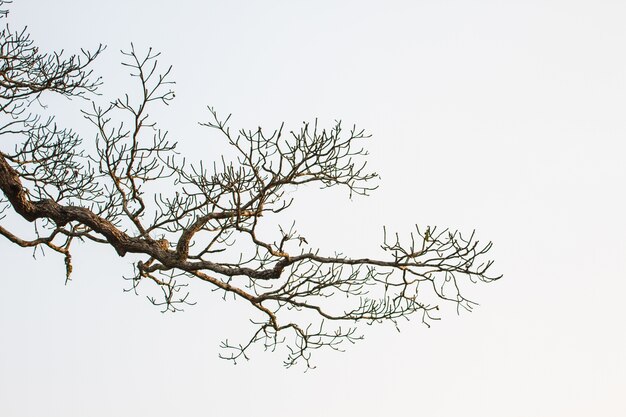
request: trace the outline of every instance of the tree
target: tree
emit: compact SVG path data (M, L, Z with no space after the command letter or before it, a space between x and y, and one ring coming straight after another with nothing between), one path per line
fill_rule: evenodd
M27 248L47 248L64 256L67 282L72 274L71 245L86 242L112 247L120 257L132 255L133 273L128 279L134 292L142 282L151 282L162 290L162 298L149 298L164 311L175 311L190 303L186 287L189 280L198 280L248 305L256 330L244 345L224 342L222 357L236 361L247 356L250 347L259 342L269 349L285 341L288 348L287 367L302 359L308 366L312 350L324 347L340 350L342 342L361 339L357 324L389 322L397 326L398 320L416 315L425 323L435 319L440 303L455 303L457 307L469 310L476 304L461 295L466 283L489 282L499 278L488 273L493 261L482 260L492 243L480 244L474 235L435 227L417 228L404 240L385 231L382 246L387 255L384 259L354 258L311 247L294 227L278 227L273 235L259 228L265 218L288 209L293 201L285 192L303 184L346 188L350 195L368 195L378 174L368 171L361 142L369 136L356 126L345 132L340 121L326 130L315 121L288 133L283 125L268 134L262 129L235 131L213 108L209 108L210 120L202 125L217 130L238 156L200 164L189 163L176 152L176 144L147 116L149 107L168 104L174 97L169 68L160 69L157 52L138 53L132 45L123 60L140 87L139 98L129 94L106 105L98 105L96 93L101 81L88 69L104 48L69 56L58 53L40 53L25 30L14 31L7 25L0 34L0 109L3 117L0 126L0 234L16 245ZM42 101L49 94L83 98L89 105L83 114L95 128L95 142L86 144L74 130L57 127L54 119L41 116ZM13 216L20 216L33 224L34 237L19 236L10 230Z

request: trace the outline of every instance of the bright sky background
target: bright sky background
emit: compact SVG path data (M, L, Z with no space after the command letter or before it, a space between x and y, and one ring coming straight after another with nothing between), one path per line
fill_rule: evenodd
M282 369L283 355L255 351L252 361L236 365L217 359L221 339L245 340L249 308L242 303L224 302L202 285L194 287L197 304L181 314L163 315L144 298L124 293L122 275L131 271L130 261L106 248L87 246L75 251L74 282L64 287L63 259L52 254L33 260L32 253L0 240L0 416L45 416L71 417L110 416L360 416L405 415L487 417L626 416L626 339L623 295L626 291L625 142L626 128L626 1L451 1L205 1L89 0L15 1L9 21L14 29L26 25L43 50L94 48L101 42L109 46L94 68L104 80L102 103L129 87L118 51L133 42L138 49L151 46L163 53L161 62L174 65L177 97L171 108L159 113L159 124L180 140L182 151L214 157L216 136L196 124L207 119L206 104L233 115L234 127L276 127L283 120L293 127L316 117L329 126L335 118L360 125L372 134L370 166L381 174L380 188L369 198L348 199L345 193L300 189L297 203L289 213L312 245L357 256L379 247L383 225L398 231L429 224L476 231L481 239L494 241L495 270L506 275L500 282L476 288L474 298L482 304L472 315L449 312L429 329L416 321L404 324L400 334L390 327L366 328L366 340L341 353L321 352L314 357L317 370ZM77 112L83 102L51 101L62 123L79 127L86 139L94 135Z

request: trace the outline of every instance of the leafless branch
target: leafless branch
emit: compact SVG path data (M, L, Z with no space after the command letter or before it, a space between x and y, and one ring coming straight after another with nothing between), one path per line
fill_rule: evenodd
M259 227L268 218L291 207L290 191L303 184L345 188L349 195L367 195L376 188L377 174L368 170L364 143L370 136L356 125L346 130L339 120L326 129L316 120L289 131L283 123L275 130L231 128L230 116L222 117L210 106L207 120L201 124L219 134L237 156L193 163L176 153L176 145L148 114L154 106L167 105L174 99L170 67L161 68L155 51L138 52L133 45L123 53L124 63L137 83L137 90L102 105L95 94L100 81L88 68L104 47L74 55L40 53L25 30L14 32L8 26L0 32L0 139L12 137L18 145L10 148L0 141L0 234L19 247L47 247L64 256L67 281L72 271L71 243L88 242L112 247L120 256L135 254L129 290L137 293L143 281L161 290L161 297L149 296L150 302L171 313L193 303L187 289L190 282L199 280L226 297L237 299L250 307L251 321L256 329L245 344L224 343L222 357L235 361L248 358L251 349L259 344L269 351L284 343L287 347L286 367L302 362L311 367L311 352L323 347L338 350L362 338L359 324L390 323L398 328L399 321L414 316L426 324L438 319L438 309L446 303L469 311L477 304L463 296L467 284L492 281L500 277L491 274L492 261L484 259L492 243L481 243L474 235L436 227L418 228L403 236L384 231L381 258L358 258L314 247L295 229L295 223L271 233ZM83 113L93 126L95 147L85 146L80 135L38 115L41 95L50 94L84 98L89 106ZM34 237L21 237L9 231L11 216L16 215L34 224Z

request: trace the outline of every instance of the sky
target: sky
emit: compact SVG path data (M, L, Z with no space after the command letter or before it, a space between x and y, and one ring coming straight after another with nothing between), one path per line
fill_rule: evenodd
M0 239L0 415L9 417L145 415L376 416L403 413L443 416L625 416L626 337L622 296L626 290L626 171L624 164L626 125L626 3L619 1L289 1L69 1L15 1L11 7L10 26L27 28L43 50L108 47L92 68L103 78L102 103L132 89L118 50L151 47L161 52L160 62L173 65L176 99L169 108L156 111L159 125L180 141L180 151L211 159L219 149L215 135L197 124L208 119L207 104L232 117L237 127L299 126L304 119L331 125L336 119L365 128L373 136L368 145L370 166L380 174L379 188L370 196L349 198L346 193L302 187L288 215L311 244L355 256L379 248L383 225L400 232L428 224L476 232L481 241L493 241L494 271L505 275L500 281L471 289L479 307L472 313L447 312L430 329L415 320L402 325L400 334L391 326L364 328L366 339L343 352L316 352L314 371L282 368L283 354L255 351L251 360L237 365L218 359L219 343L226 338L245 339L249 309L241 303L225 302L202 285L193 286L196 305L182 313L162 314L143 297L123 292L132 263L108 248L85 245L74 252L74 281L64 286L63 260L51 253L43 258ZM77 128L86 139L95 135L78 112L85 102L50 99L49 107L60 123Z

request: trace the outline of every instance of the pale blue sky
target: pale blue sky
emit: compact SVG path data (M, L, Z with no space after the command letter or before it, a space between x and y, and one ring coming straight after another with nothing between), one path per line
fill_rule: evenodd
M162 315L142 297L122 293L131 262L100 246L76 249L73 283L64 287L63 260L53 255L33 260L30 253L0 240L0 415L9 417L146 415L321 416L420 414L429 416L510 417L625 415L626 338L622 295L626 290L625 147L626 123L626 3L619 1L185 1L16 1L12 7L11 26L27 26L41 48L74 51L104 43L109 47L93 68L104 78L103 101L129 88L118 50L133 42L137 48L153 47L163 52L162 62L174 64L177 98L170 108L158 114L160 124L180 140L182 151L214 157L216 137L195 123L207 119L206 104L233 115L234 125L275 127L283 120L293 126L316 117L328 124L339 118L367 129L374 136L369 146L372 167L381 174L380 188L371 197L348 200L344 193L298 190L297 203L286 217L297 219L300 232L314 245L355 255L374 251L382 241L382 225L407 232L416 222L477 231L481 239L494 241L495 268L505 279L474 292L481 305L473 314L447 314L430 329L416 322L406 323L399 334L391 327L366 328L366 340L341 353L319 352L314 359L319 368L309 373L281 368L283 355L255 352L252 361L235 366L217 358L219 341L246 337L247 305L222 301L201 285L194 286L197 305L180 314ZM61 123L78 126L87 138L92 134L78 112L81 102L50 101Z

